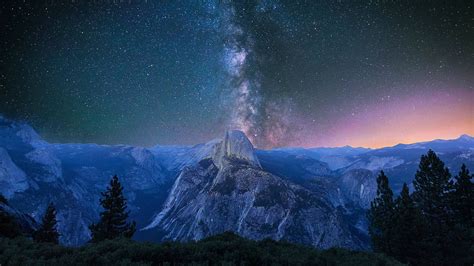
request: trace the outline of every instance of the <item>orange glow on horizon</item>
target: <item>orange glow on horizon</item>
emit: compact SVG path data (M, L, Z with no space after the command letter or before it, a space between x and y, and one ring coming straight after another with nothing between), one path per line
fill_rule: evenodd
M474 137L474 92L465 90L452 94L446 94L438 93L429 97L423 96L411 97L381 104L371 106L367 111L353 116L349 115L337 121L333 127L331 137L323 143L307 143L304 147L327 146L341 146L348 145L356 147L378 148L391 146L402 143L406 144L441 139L454 139L465 133Z

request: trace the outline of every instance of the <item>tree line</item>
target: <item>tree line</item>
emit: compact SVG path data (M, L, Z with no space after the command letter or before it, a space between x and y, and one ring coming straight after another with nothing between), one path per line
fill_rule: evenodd
M408 185L404 183L400 195L394 199L394 195L389 185L389 179L382 170L377 178L377 193L368 212L369 231L374 251L384 253L395 258L404 263L415 265L472 265L474 261L474 223L473 216L474 196L473 177L465 165L463 164L459 173L453 178L447 168L434 151L430 150L426 155L422 155L413 183L414 192L410 193Z
M318 250L311 247L267 239L256 241L243 238L231 232L226 232L206 238L196 242L192 241L185 243L175 242L155 243L137 242L130 239L134 234L136 226L134 222L127 222L128 218L127 204L122 192L123 189L115 175L99 201L104 210L100 213L100 220L90 225L91 237L90 243L79 248L74 248L57 245L59 236L57 229L56 211L53 205L49 205L42 220L40 228L33 234L33 240L23 237L18 237L18 232L7 237L0 237L0 265L127 265L350 265L379 266L377 265L396 266L401 265L398 261L383 254L355 251L337 248L333 248L326 250ZM6 236L1 228L19 228L14 226L7 227L0 216L0 236ZM0 197L0 201L7 203L5 198Z
M369 233L374 251L393 257L402 262L414 265L471 265L474 261L474 222L473 218L474 190L472 180L473 176L464 164L459 173L453 177L434 151L430 150L426 155L422 155L413 183L413 192L410 193L408 185L404 183L400 194L394 198L394 194L390 187L388 178L382 170L377 178L377 193L368 212L367 216L369 223ZM101 193L100 204L103 208L98 222L90 225L91 243L98 243L105 240L122 239L130 239L136 231L136 222L128 222L127 202L123 194L123 188L119 181L117 176L113 176L105 192ZM36 242L58 244L60 234L57 229L56 209L53 204L49 204L43 217L38 230L32 233L32 237ZM0 212L0 235L13 238L21 234L21 230L15 223L13 218L4 213ZM7 200L0 195L0 202L7 205Z
M96 223L91 224L89 227L91 234L91 238L90 242L95 243L108 239L122 238L121 237L130 239L136 231L136 222L127 222L129 214L127 210L127 203L123 193L123 188L119 181L115 174L105 192L101 192L100 204L104 210L100 213L100 220ZM59 244L59 238L60 234L57 227L56 208L51 202L47 208L38 229L31 234L34 241L41 243L48 243ZM14 219L7 214L0 212L0 236L13 238L22 234L18 224L15 223ZM0 195L0 202L7 204L7 199Z

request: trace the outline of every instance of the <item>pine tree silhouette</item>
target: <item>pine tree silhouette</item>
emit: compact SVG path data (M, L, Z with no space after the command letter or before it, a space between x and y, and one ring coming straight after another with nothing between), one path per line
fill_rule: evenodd
M33 235L34 240L38 242L44 242L58 244L59 242L59 234L57 230L56 210L53 204L50 203L48 206L44 216L42 220L42 223L40 227Z
M462 166L459 175L452 180L449 171L434 151L429 150L427 154L422 156L413 183L415 190L411 196L407 185L405 183L399 196L393 203L392 197L393 195L388 184L388 179L382 171L377 178L377 195L371 204L371 208L368 212L369 230L374 250L385 253L411 265L471 265L474 260L474 225L473 217L474 189L471 175L465 165Z
M393 256L402 262L417 265L419 264L419 252L418 241L420 240L422 227L421 226L419 213L415 206L412 198L409 193L409 189L406 183L404 183L400 195L395 201L395 207L394 216L392 222L393 227L392 242L392 248Z
M454 189L451 195L451 204L453 211L453 223L450 228L448 241L450 245L450 255L453 265L470 265L474 260L474 222L473 218L474 206L474 185L471 181L473 177L465 165L463 164L458 175L454 178L455 182L453 185Z
M472 182L473 175L470 174L465 164L463 164L459 173L455 178L456 181L453 186L454 187L453 198L453 204L456 214L455 212L456 221L464 226L469 227L474 227L474 218L473 214L474 210L474 185Z
M371 203L371 207L368 213L369 227L369 235L371 236L374 250L378 252L383 252L390 255L391 253L391 221L393 217L394 206L393 197L393 193L389 186L388 178L382 170L377 178L377 194L375 199Z
M422 156L413 183L415 189L413 196L415 206L420 210L423 226L426 229L422 239L420 249L425 250L428 254L426 259L431 261L433 265L442 264L448 264L449 241L447 241L450 229L453 211L450 202L450 194L452 191L452 185L450 182L451 174L433 150L429 150L427 154Z
M113 239L119 237L131 238L136 230L136 226L135 222L127 223L128 215L126 200L123 195L123 188L120 183L117 176L115 175L110 182L110 184L105 192L102 192L102 198L100 199L100 203L104 209L100 214L100 221L96 224L92 224L89 226L92 236L91 242L98 242L107 239Z

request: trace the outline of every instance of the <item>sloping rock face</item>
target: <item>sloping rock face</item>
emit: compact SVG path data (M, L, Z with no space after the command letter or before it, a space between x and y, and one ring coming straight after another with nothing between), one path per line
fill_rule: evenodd
M0 214L8 215L9 216L13 218L18 225L19 225L22 232L27 235L30 235L39 228L39 226L35 220L30 216L12 207L6 203L2 202L0 202Z
M404 182L410 184L416 171L420 156L430 148L437 152L453 174L458 172L461 164L465 163L469 169L474 169L474 138L466 136L453 140L437 140L429 142L397 146L374 150L345 147L340 148L255 150L243 133L238 131L228 131L224 138L193 146L158 146L147 148L122 145L72 144L52 144L45 141L27 124L7 119L0 115L0 191L18 211L39 221L49 203L54 203L58 212L58 226L61 244L75 246L83 244L90 239L89 224L98 220L101 209L99 203L100 193L105 190L111 177L117 173L123 186L130 210L131 219L137 221L138 227L149 229L136 232L134 237L138 240L159 241L163 238L183 240L195 239L229 230L254 239L267 237L322 247L339 246L360 249L368 246L366 211L375 194L376 187L375 178L382 168L390 178L390 183L396 193ZM344 167L336 166L344 160Z
M376 173L365 169L359 169L355 170L351 170L343 174L339 179L338 186L346 202L349 202L356 205L358 208L366 209L370 208L371 201L375 198L376 194L377 187L376 180Z
M173 169L165 169L150 149L120 145L114 146L87 144L51 144L42 140L30 126L0 116L0 194L7 198L10 206L14 206L26 216L40 221L49 202L54 203L57 209L58 229L61 233L60 240L61 244L75 246L85 243L90 239L89 224L98 220L101 209L99 203L100 193L105 190L111 177L116 174L120 177L131 212L131 218L137 221L139 225L146 225L157 210L148 208L150 202L163 203L166 191L171 187L172 183L179 172ZM1 206L2 209L12 208L7 206Z
M5 197L9 198L15 193L19 192L23 192L29 188L29 184L25 173L13 163L9 154L6 150L0 147L0 187L3 187L2 191Z
M352 232L353 228L346 223L342 215L330 202L307 189L262 170L249 141L242 140L243 133L234 131L230 137L228 132L217 153L211 158L204 159L194 166L185 168L178 177L162 210L144 230L157 227L165 232L164 239L175 240L197 240L211 235L228 231L232 231L251 239L269 238L311 245L322 248L327 248L335 246L359 249L366 248L365 242Z
M225 136L221 143L216 145L212 158L214 163L219 169L223 169L226 165L227 161L226 159L231 159L244 162L256 167L261 168L260 162L255 154L253 146L249 140L243 132L236 130L231 130L226 132Z

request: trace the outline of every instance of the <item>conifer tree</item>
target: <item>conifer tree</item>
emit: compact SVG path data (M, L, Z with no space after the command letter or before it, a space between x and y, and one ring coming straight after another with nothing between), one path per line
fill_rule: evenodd
M377 178L377 194L375 199L371 203L371 207L368 213L369 227L369 234L372 240L374 251L381 252L391 255L391 243L392 233L391 224L393 216L394 206L393 197L393 193L389 186L388 178L382 170Z
M419 264L419 257L420 251L418 245L418 241L420 240L422 227L421 227L419 214L409 193L409 189L406 183L404 183L402 190L399 196L395 201L395 207L393 220L391 221L393 226L392 251L393 256L403 263L410 263L414 265Z
M13 238L22 235L19 224L16 222L14 218L7 213L0 211L0 237L2 237Z
M89 226L92 236L91 242L96 242L108 239L113 239L119 237L131 238L136 230L136 226L135 222L127 223L128 215L126 200L123 195L123 188L120 183L116 174L111 180L109 185L106 191L101 193L102 197L100 203L104 209L100 214L100 221L96 224L92 224Z
M450 229L453 211L450 202L450 195L452 188L450 181L451 176L449 171L444 164L435 153L430 149L427 154L422 156L413 183L415 190L413 196L415 205L421 213L423 227L427 228L422 238L420 249L425 250L428 254L426 259L432 259L430 263L437 264L447 263L449 248L448 236Z
M448 238L445 242L448 242L450 247L450 254L451 262L456 265L470 265L474 260L474 222L473 218L474 206L474 186L471 181L473 176L469 172L466 166L463 164L459 173L454 179L455 181L453 185L454 188L451 194L451 205L453 210L452 219L453 223L450 227Z
M56 210L53 204L50 203L48 206L44 216L42 220L42 223L40 227L33 235L34 240L38 242L44 242L58 244L59 242L59 234L57 230Z
M446 210L448 202L448 194L451 190L450 180L451 176L447 167L446 169L443 163L433 150L429 150L427 154L422 156L419 164L419 168L416 173L413 183L415 189L414 198L415 202L425 216L431 218L444 218L446 215Z
M452 202L455 213L455 218L456 222L466 227L474 227L474 221L473 217L474 207L474 185L472 182L473 175L470 174L465 164L463 164L459 173L455 178L454 188Z

